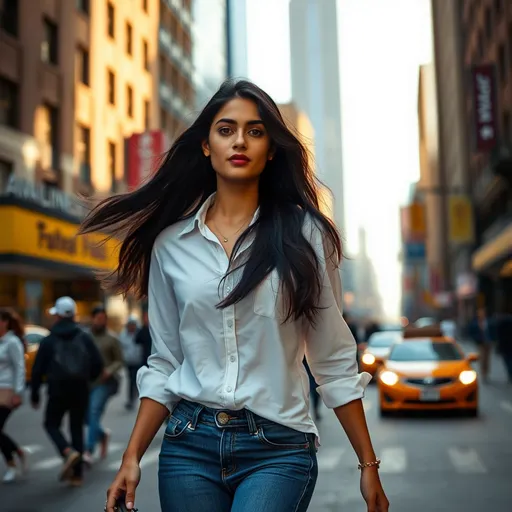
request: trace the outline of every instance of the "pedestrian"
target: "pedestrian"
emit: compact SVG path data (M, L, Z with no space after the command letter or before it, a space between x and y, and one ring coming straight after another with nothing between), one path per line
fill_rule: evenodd
M26 454L13 439L4 432L5 425L12 412L22 404L25 381L25 365L23 340L24 332L22 321L16 312L3 307L0 311L0 448L7 465L7 470L3 477L3 483L11 483L17 478L18 474L15 456L19 459L22 473L26 471Z
M468 333L470 338L478 346L479 354L479 364L481 376L484 383L488 382L491 361L492 347L492 338L491 334L492 330L485 309L481 307L477 309L475 317L472 320L469 325Z
M149 325L149 320L147 308L143 308L143 325L139 330L136 336L136 343L142 347L143 355L143 365L147 365L147 361L151 353L151 345L152 347Z
M124 363L121 345L117 337L107 329L108 317L104 306L96 306L92 312L92 319L91 334L95 344L101 354L104 366L102 373L94 383L91 390L89 400L89 406L87 415L88 433L84 460L87 465L91 465L93 461L93 456L97 445L100 444L100 458L105 459L108 453L108 447L111 434L110 430L103 428L101 421L109 400L119 391L119 378L118 373L123 368Z
M133 509L140 472L139 461L170 411L159 461L159 492L162 511L264 512L306 511L319 473L316 455L318 431L310 415L308 376L303 364L304 353L326 407L333 407L360 460L361 490L370 511L388 511L388 503L378 475L379 463L370 440L361 399L371 375L357 373L355 342L342 316L340 275L341 239L333 223L320 212L319 188L309 164L308 151L288 128L274 101L250 81L226 81L194 122L174 143L158 171L139 190L104 200L85 220L81 232L126 230L113 285L117 291L135 290L142 297L148 296L152 354L137 376L141 401L138 416L120 469L108 491L106 509L111 512L126 488L126 508Z
M125 326L120 334L120 341L123 351L123 355L128 375L127 400L125 407L128 410L132 410L137 394L136 376L138 371L143 364L143 347L136 343L136 337L138 333L138 321L134 316L130 316Z
M34 364L31 381L33 407L38 409L40 402L40 388L45 378L47 383L47 400L44 424L46 431L64 460L59 477L60 481L68 481L73 486L80 486L83 481L83 471L82 456L84 449L84 425L88 403L90 383L101 374L103 367L101 356L89 334L79 327L75 320L77 308L75 301L69 296L59 297L48 313L56 319L49 335L43 339L39 347ZM61 429L63 418L68 413L71 443L64 436Z

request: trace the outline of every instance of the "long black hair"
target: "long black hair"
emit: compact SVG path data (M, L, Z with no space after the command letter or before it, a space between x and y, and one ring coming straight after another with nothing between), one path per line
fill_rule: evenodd
M318 309L322 277L316 252L303 234L304 217L309 214L322 232L327 246L332 248L332 256L337 266L342 258L341 240L335 225L320 211L319 186L311 167L309 152L285 122L277 106L269 95L251 82L227 80L207 104L193 124L177 138L155 174L137 190L108 198L100 202L88 215L81 226L81 233L101 231L111 236L122 237L118 267L108 277L106 284L112 291L125 294L130 290L143 299L147 294L151 253L156 237L167 227L181 220L195 215L205 201L216 189L216 175L209 158L204 156L200 146L208 138L211 125L219 110L229 101L235 98L242 98L254 101L271 140L274 156L266 165L259 179L259 215L256 221L241 234L232 252L231 263L244 240L253 233L255 237L253 243L257 250L252 251L244 263L241 279L229 295L216 306L221 308L237 303L255 289L269 273L276 269L279 275L287 306L286 320L304 316L312 322Z

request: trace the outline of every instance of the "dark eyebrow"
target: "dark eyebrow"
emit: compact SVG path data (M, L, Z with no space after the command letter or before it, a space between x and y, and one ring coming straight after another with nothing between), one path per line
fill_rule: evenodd
M227 118L223 118L218 121L217 121L216 125L222 123L230 124L234 125L238 124L235 120ZM247 122L247 125L257 125L264 124L262 120L252 120Z

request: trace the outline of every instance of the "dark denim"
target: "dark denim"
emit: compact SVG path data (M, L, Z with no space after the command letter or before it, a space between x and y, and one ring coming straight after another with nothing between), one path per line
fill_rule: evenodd
M161 509L166 512L305 512L309 506L318 475L315 435L303 433L267 420L248 411L215 410L182 400L178 405L171 416L165 432L160 455L159 474L159 486Z
M93 454L97 444L100 441L105 437L105 433L101 424L101 420L105 411L108 402L115 392L115 384L111 379L110 381L94 386L90 392L89 405L87 413L88 436L87 439L86 448L89 453Z

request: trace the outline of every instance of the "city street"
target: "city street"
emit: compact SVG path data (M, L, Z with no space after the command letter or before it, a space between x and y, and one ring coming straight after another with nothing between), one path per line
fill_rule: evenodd
M453 417L402 417L383 420L379 418L376 387L370 385L365 402L369 423L378 455L382 458L381 475L394 512L437 512L450 511L481 512L485 510L508 512L512 496L510 482L512 471L512 388L506 385L500 361L495 358L492 383L481 386L481 417L476 419ZM87 472L85 485L80 489L71 489L57 482L57 473L61 463L41 428L41 413L25 406L13 416L6 431L11 434L30 451L30 471L25 480L1 487L2 512L43 512L100 511L103 507L106 490L119 465L120 457L134 420L135 413L124 412L122 396L118 396L110 405L105 423L114 433L109 457ZM311 512L365 512L366 508L360 495L357 462L333 414L325 409L321 426L322 446L319 452L320 475ZM156 479L160 434L142 461L143 478L138 490L137 505L141 512L155 512L159 510ZM1 462L0 473L5 469Z

